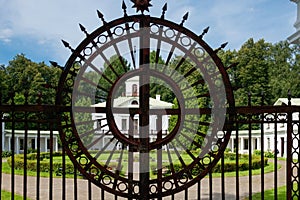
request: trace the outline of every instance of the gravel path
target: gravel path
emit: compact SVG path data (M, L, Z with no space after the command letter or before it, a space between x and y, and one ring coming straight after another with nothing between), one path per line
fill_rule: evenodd
M236 182L235 177L225 177L225 187L226 199L236 199ZM89 199L88 195L89 187L88 180L78 179L77 182L77 199L80 200ZM37 199L36 188L36 177L27 176L27 196L32 200ZM49 199L49 178L40 178L39 197L43 200ZM58 178L53 178L53 191L51 191L54 200L62 199L62 179ZM239 178L240 196L242 198L248 196L249 192L249 176L244 176ZM285 185L286 185L286 172L285 161L278 161L282 168L278 172L278 180L277 182L279 187ZM213 178L213 200L221 199L221 178ZM204 178L201 182L201 200L209 199L209 182L208 178ZM74 199L74 179L66 179L66 199ZM261 192L261 175L257 175L252 177L252 192L254 193ZM11 191L11 174L2 174L2 190ZM15 175L15 193L23 195L23 176ZM274 173L265 174L265 182L264 180L265 190L274 188ZM92 199L101 199L101 192L99 188L93 185L91 186L92 194ZM189 188L189 199L197 199L197 186L192 186L194 187ZM180 193L175 195L175 199L184 199L184 193ZM105 199L115 199L111 194L105 193ZM170 198L163 198L166 199L172 199Z

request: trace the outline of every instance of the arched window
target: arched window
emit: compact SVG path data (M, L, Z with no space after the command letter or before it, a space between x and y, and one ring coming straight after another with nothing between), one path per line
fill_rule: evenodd
M132 87L132 96L137 96L138 89L136 84L133 84Z
M138 105L138 101L134 100L134 102L133 100L131 104L134 105Z

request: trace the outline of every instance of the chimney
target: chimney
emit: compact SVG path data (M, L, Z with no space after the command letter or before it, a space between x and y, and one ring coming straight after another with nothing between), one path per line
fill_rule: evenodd
M156 95L156 100L159 100L160 102L161 95Z

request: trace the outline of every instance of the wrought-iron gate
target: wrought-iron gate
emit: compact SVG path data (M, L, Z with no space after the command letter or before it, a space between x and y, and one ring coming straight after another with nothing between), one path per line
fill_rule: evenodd
M277 199L277 187L286 185L286 195L288 199L299 199L299 162L292 158L299 157L299 138L298 134L299 118L295 120L292 115L300 111L299 107L291 105L291 98L288 99L288 105L275 107L262 105L258 107L253 106L235 107L233 94L229 78L225 68L216 53L227 44L214 50L202 39L209 29L198 35L183 27L188 17L188 12L179 24L174 23L165 19L167 4L163 7L160 19L143 14L151 8L150 1L131 0L142 14L129 16L123 1L124 17L107 23L99 10L97 14L104 25L89 34L81 24L80 28L86 37L75 50L66 41L62 42L72 53L64 68L57 90L56 105L15 105L11 95L11 105L0 105L0 121L11 125L11 130L4 130L3 124L0 123L2 153L7 142L14 154L0 163L2 171L0 184L2 189L20 194L25 198L48 199L122 199L239 199L260 192L263 200L265 189L275 188L274 195ZM277 152L273 161L275 168L271 179L264 172L264 167L267 163L264 157L265 127L274 125L274 138L268 138L274 140L274 149L278 149L277 126L280 125L286 128L287 142L286 154L287 160L283 162L278 159ZM246 148L248 152L248 176L240 176L240 125L248 126ZM235 150L234 176L225 175L226 170L224 152L230 142ZM260 144L260 175L254 175L253 150ZM27 154L32 134L28 127L29 123L36 126L34 142L37 150L36 154ZM155 93L160 91L172 96L175 102L165 102L161 95ZM252 142L254 127L260 126L259 141ZM61 152L56 152L57 132L59 132L63 148ZM20 136L15 124L22 124L24 129ZM213 173L216 168L220 168L220 176ZM5 171L8 163L11 167L9 171ZM20 143L24 144L20 152ZM284 182L280 177L285 176Z

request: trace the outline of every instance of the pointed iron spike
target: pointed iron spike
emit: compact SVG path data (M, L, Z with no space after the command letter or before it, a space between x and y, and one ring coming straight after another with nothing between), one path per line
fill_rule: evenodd
M204 35L208 33L210 27L208 25L208 27L204 29L202 33L199 37L202 39L204 36Z
M63 40L62 41L63 45L67 48L71 50L73 53L74 50L70 45L69 43Z
M125 1L123 0L122 7L123 10L126 10L127 8Z
M206 33L204 34L208 33L208 32L210 28L209 25L206 29L205 28L203 32Z
M97 9L97 14L100 19L101 19L104 24L106 23L105 18L104 20L104 15L98 10Z
M228 42L224 43L221 45L222 50L223 49L228 45Z
M123 0L122 7L124 14L125 17L128 16L127 13L127 7L124 0Z
M165 18L165 14L167 10L167 3L164 4L166 5L164 5L162 10L163 10L161 17L161 19L164 19Z
M70 47L69 43L63 40L61 40L64 46L68 48Z
M187 20L189 15L189 12L187 12L183 17L184 20Z
M215 50L216 53L220 51L220 50L225 48L227 46L228 42L224 43L219 47L219 48Z
M82 32L84 32L87 36L88 34L88 32L87 32L85 27L81 24L79 24L79 26Z
M183 17L182 21L180 25L183 26L183 25L188 18L189 14L189 12L187 12Z
M98 10L97 9L97 14L100 19L102 19L104 17L102 13Z
M167 11L167 3L165 3L163 7L163 11Z

